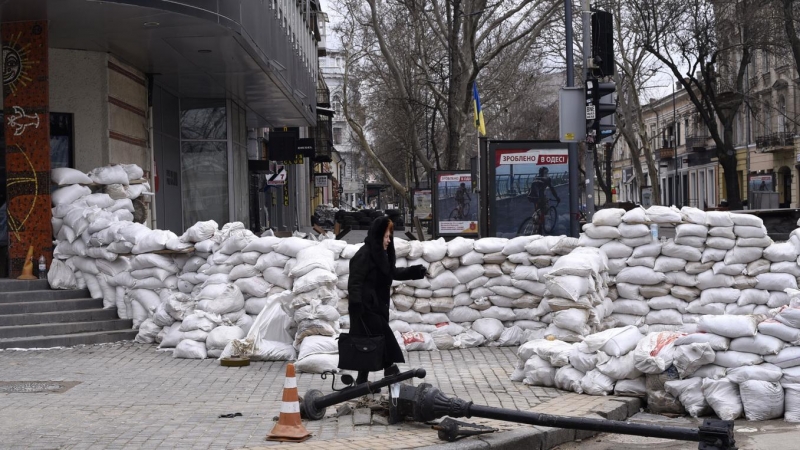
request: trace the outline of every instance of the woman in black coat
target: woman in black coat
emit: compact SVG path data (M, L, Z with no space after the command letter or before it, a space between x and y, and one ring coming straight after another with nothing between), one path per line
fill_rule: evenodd
M369 230L363 246L350 261L350 271L348 283L350 326L350 333L354 335L385 335L385 349L383 361L384 377L400 372L396 364L405 362L402 352L389 325L389 313L390 291L393 280L422 279L426 272L425 266L419 265L406 268L397 268L393 237L393 225L388 216L382 216L375 220ZM368 381L368 371L359 371L356 382L360 384Z

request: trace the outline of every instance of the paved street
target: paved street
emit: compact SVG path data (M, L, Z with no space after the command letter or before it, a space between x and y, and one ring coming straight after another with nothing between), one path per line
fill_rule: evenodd
M285 373L285 362L255 362L246 368L224 368L215 360L174 360L169 352L157 352L153 346L127 342L65 349L0 352L0 440L2 448L71 449L94 448L200 448L227 449L290 445L294 448L324 448L328 450L359 448L417 448L443 444L434 431L421 424L354 426L352 416L332 417L335 408L329 409L325 419L305 424L315 437L303 444L275 444L264 440L279 412ZM514 365L516 348L477 348L466 350L410 353L409 362L403 369L421 367L429 372L425 381L440 387L445 393L487 405L560 414L580 415L606 411L633 413L636 406L611 397L590 397L511 382L508 377ZM504 433L482 438L477 444L502 447L502 443L550 429L505 423L494 423ZM51 393L8 393L11 381L32 381L51 382ZM298 381L300 395L311 387L330 393L330 382L321 380L318 375L299 374ZM574 438L574 434L550 434L545 437L555 444ZM445 446L462 449L477 437ZM242 417L222 418L218 415L240 412ZM468 419L476 423L493 423L486 420Z

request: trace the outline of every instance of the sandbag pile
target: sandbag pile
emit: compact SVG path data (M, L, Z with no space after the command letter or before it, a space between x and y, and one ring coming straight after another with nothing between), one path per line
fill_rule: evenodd
M290 253L296 251L295 260L285 266L292 281L292 288L279 295L279 300L287 316L292 318L291 326L294 330L294 346L298 353L296 368L302 372L319 373L338 370L338 345L336 339L339 333L339 323L340 315L336 307L339 301L335 260L339 258L346 245L344 241L332 240L325 240L316 245L311 241L304 241L293 237L276 244L276 250Z
M565 390L593 395L607 395L613 393L617 384L621 395L643 395L645 391L645 380L637 362L635 350L643 337L637 328L632 326L605 330L588 336L580 343L569 343L558 340L536 339L525 343L518 349L518 363L510 379L532 385L554 387Z
M409 350L422 350L468 348L485 344L492 346L512 346L536 337L554 334L567 338L585 334L605 316L603 304L610 308L610 299L606 303L607 283L605 257L595 249L582 249L577 251L581 255L568 256L576 247L577 239L560 236L551 237L527 236L512 239L490 238L475 240L458 237L446 243L443 239L426 242L395 240L398 268L419 264L427 267L427 275L423 280L400 281L394 283L390 313L390 326L401 335L397 338ZM561 266L556 265L560 258L566 258ZM581 267L574 275L572 267Z
M532 340L519 347L517 364L510 379L538 386L547 386L593 395L611 394L646 398L649 412L667 414L688 414L695 417L713 414L727 421L743 417L749 420L768 420L784 417L786 421L800 422L800 306L800 291L787 289L793 304L771 310L767 315L704 315L699 319L696 332L661 331L642 335L635 326L611 329L588 336L580 343L569 343L557 340Z
M691 331L702 315L734 315L765 314L769 309L788 304L788 298L783 289L796 287L800 270L797 259L800 248L800 235L794 234L790 242L774 244L767 235L761 219L753 215L722 212L704 212L695 208L685 207L681 209L654 206L646 210L638 208L626 212L620 209L607 209L596 212L593 223L585 226L580 241L581 245L601 248L609 258L609 272L615 275L616 298L608 326L636 325L643 332L669 330ZM675 238L653 241L649 225L675 224Z

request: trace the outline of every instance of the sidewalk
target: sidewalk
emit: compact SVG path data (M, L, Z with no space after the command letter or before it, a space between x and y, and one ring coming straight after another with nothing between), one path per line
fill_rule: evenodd
M424 424L408 423L388 425L353 426L353 416L332 417L336 407L329 408L323 421L305 423L313 438L301 444L274 443L263 440L274 424L273 419L279 412L285 373L285 362L255 362L245 368L224 368L215 360L174 360L169 352L157 352L153 346L127 342L65 349L0 352L0 439L3 448L214 448L272 448L279 446L301 449L404 448L499 448L522 444L527 448L548 448L575 439L576 432L478 419L463 420L495 426L503 432L449 443L439 440L436 432ZM600 415L614 419L623 419L638 411L638 400L609 397L592 397L510 382L508 378L516 359L516 348L487 348L450 351L409 353L409 362L400 369L425 368L429 374L424 381L439 387L445 393L486 405L567 415ZM299 394L313 388L330 393L330 380L321 380L319 375L298 374ZM49 393L14 393L35 388L31 383L23 385L8 383L13 381L46 382ZM220 419L218 415L240 412L242 417ZM587 437L579 431L577 437Z

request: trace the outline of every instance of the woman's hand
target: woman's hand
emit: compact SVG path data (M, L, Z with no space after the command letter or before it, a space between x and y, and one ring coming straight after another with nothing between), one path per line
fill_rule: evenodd
M411 279L420 279L424 278L427 272L427 269L422 265L413 265L415 266L410 266L408 270L409 270L411 277Z

